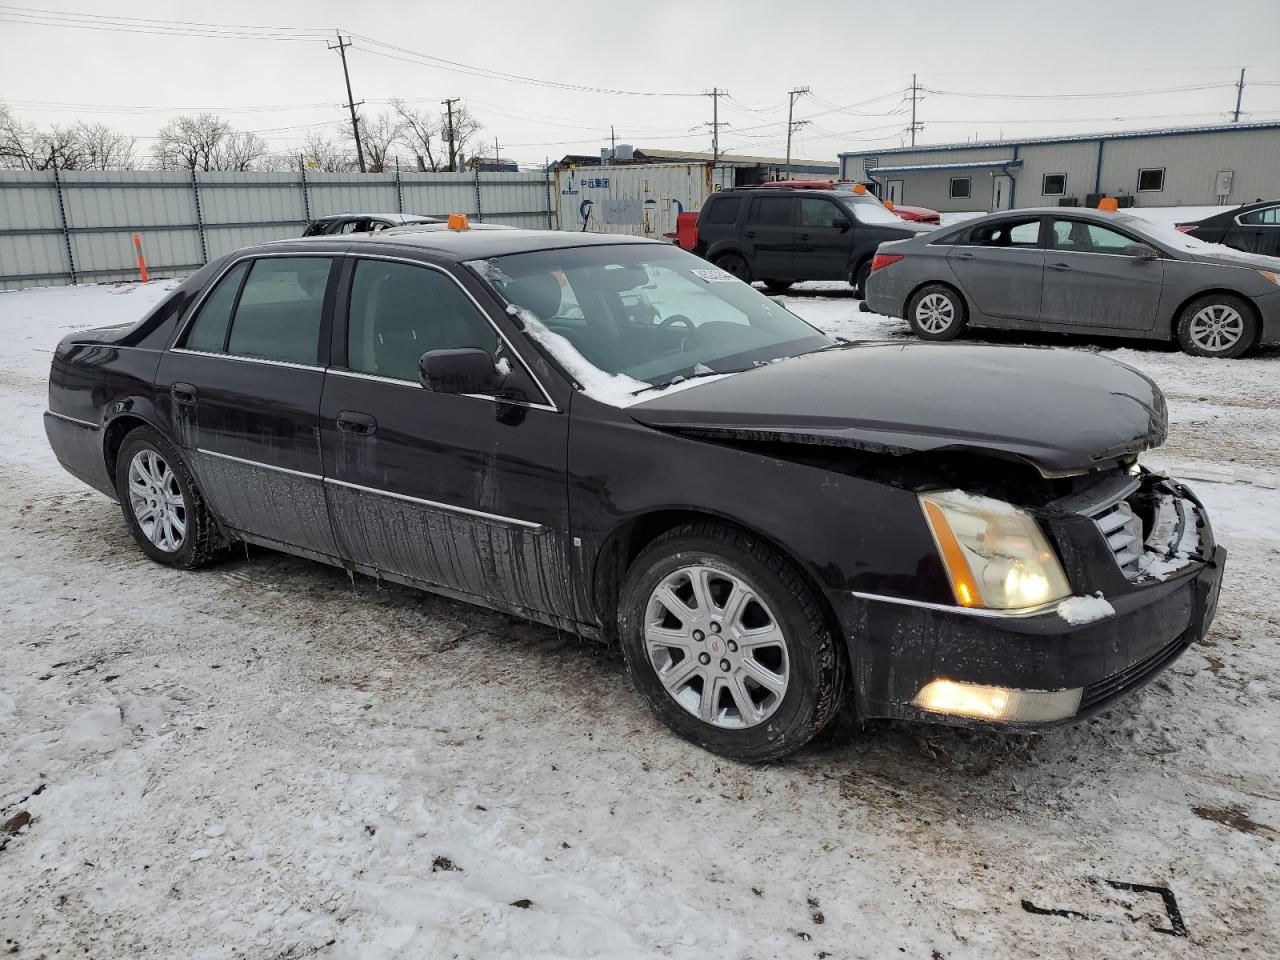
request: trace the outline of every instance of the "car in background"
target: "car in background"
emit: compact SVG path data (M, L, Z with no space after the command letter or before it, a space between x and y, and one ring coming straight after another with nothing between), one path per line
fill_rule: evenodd
M762 281L770 290L783 291L799 280L845 280L853 285L857 296L861 297L875 251L881 243L914 237L929 229L909 224L892 214L873 195L785 187L732 188L712 194L697 218L697 246L694 251L730 274L745 281Z
M866 184L853 181L795 180L780 180L760 184L766 187L790 187L794 189L814 189L833 190L851 193L857 192L856 187L862 187L867 193L871 193L871 188ZM930 208L902 205L882 200L886 208L905 220L940 226L941 221L939 212Z
M1205 242L1222 244L1242 251L1280 258L1280 200L1268 200L1248 204L1193 222L1178 224L1175 229Z
M633 683L661 720L692 743L740 761L768 761L804 746L851 700L856 716L1029 728L1089 717L1146 684L1202 637L1213 618L1226 555L1194 493L1136 462L1167 437L1166 401L1153 381L1113 359L1076 352L998 346L839 342L707 262L659 241L580 232L481 229L458 226L276 241L235 251L198 270L136 324L78 331L62 339L52 360L45 426L54 454L70 473L120 503L125 525L146 557L174 569L196 569L249 542L619 644ZM150 585L178 611L189 605L180 577L153 575ZM608 674L595 689L624 715L634 704Z
M325 235L378 232L390 228L421 224L443 223L442 218L398 213L344 213L315 219L309 222L302 236L307 237Z
M1207 357L1239 357L1258 343L1280 343L1280 260L1226 249L1127 213L1047 208L1002 212L967 221L963 226L903 242L883 245L876 256L862 309L906 319L917 336L927 340L954 340L967 326L991 327L1177 341L1188 354Z

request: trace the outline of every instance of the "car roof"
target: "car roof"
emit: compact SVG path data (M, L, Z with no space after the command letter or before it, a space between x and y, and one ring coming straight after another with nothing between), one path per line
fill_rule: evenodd
M383 252L392 247L413 248L458 261L553 249L613 245L658 244L665 247L671 244L646 238L612 234L601 234L576 231L531 230L492 224L474 224L464 230L452 230L442 224L422 226L404 230L393 229L371 234L355 234L293 238L268 242L259 246L276 252L286 246L312 250L317 246L335 246L350 253Z

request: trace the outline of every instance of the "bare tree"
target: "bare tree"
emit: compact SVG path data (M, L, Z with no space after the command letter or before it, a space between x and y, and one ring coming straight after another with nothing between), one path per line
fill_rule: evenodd
M67 170L80 169L84 164L84 149L75 127L63 127L55 125L43 130L28 122L21 121L7 106L0 105L0 166L8 169L47 170L54 166Z
M457 157L464 153L469 144L483 127L482 123L477 119L466 104L460 103L452 110L452 139L448 140L450 134L448 110L441 113L441 137L448 141L448 169L457 170Z
M306 137L303 148L303 158L308 167L323 172L349 172L355 168L355 160L351 152L341 143L331 139L320 132L313 132Z
M188 115L173 118L160 129L157 141L152 150L156 165L160 169L183 169L208 171L214 168L220 145L232 134L231 126L226 120L211 114L206 113L194 116Z
M402 99L394 97L390 102L393 111L404 124L402 141L428 171L439 171L445 166L440 137L440 126L435 117L429 111L414 109Z
M218 144L212 153L211 164L207 169L242 172L251 170L262 164L268 154L268 146L264 140L252 132L229 132Z
M90 124L82 120L73 126L73 132L78 141L82 157L82 168L99 170L118 169L128 169L134 166L136 139L101 123Z
M366 161L367 172L384 172L395 165L392 149L400 142L405 129L405 122L395 114L383 113L371 121L360 117L359 125L362 144Z

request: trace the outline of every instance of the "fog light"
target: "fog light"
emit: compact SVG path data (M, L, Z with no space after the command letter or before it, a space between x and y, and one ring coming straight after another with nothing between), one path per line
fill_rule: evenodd
M931 712L1001 722L1041 722L1061 719L1075 715L1083 693L1081 688L1053 691L1026 690L980 685L941 679L935 679L922 688L913 701L913 705Z

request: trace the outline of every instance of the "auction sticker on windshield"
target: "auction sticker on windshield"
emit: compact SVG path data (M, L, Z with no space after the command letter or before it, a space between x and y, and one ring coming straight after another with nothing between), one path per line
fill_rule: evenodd
M689 272L709 283L716 282L731 282L737 280L734 276L725 271L715 268L708 269L694 269Z

